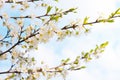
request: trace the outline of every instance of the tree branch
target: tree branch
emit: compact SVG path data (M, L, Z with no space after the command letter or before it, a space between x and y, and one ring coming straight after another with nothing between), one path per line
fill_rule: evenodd
M112 17L107 19L102 19L91 22L85 23L82 24L82 26L95 24L99 23L103 23L104 22L104 23L108 21L106 20L113 19L120 17L120 15L116 15L118 16L114 16ZM61 30L65 30L73 28L74 29L80 25L74 24L73 25L69 25L65 26L62 28L61 29ZM101 21L103 20L103 22Z
M40 18L39 19L43 17L56 16L54 15L65 14L71 12L71 10L69 9L65 11L52 14L46 14L34 17L36 18ZM19 17L9 17L14 19L21 18L32 18L32 16L23 16ZM4 16L0 16L1 20L3 17Z
M0 56L1 56L6 53L10 51L15 47L26 40L40 33L38 32L39 33L32 34L24 39L22 40L20 40L7 50L1 53L0 52Z
M15 73L19 74L23 72L17 71L3 71L5 72L0 72L0 74L8 74Z
M39 1L41 0L27 0L27 2L32 2ZM13 1L9 0L7 1L4 2L6 3L13 3ZM18 1L15 3L20 4L25 1Z

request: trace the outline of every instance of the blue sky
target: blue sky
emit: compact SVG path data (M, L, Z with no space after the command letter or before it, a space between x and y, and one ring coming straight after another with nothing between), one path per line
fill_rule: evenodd
M85 51L88 50L88 51L92 48L94 48L96 44L99 44L106 41L109 41L109 44L106 49L103 55L101 55L99 59L92 60L92 61L86 64L87 68L83 70L78 71L70 72L69 73L66 80L120 80L120 75L119 77L120 71L120 49L119 51L120 45L120 40L119 36L120 32L120 19L116 19L115 23L107 24L97 24L92 26L91 29L90 33L86 34L83 34L79 36L68 37L62 41L57 42L55 38L51 39L48 43L44 44L43 43L39 45L39 49L36 51L30 51L31 55L35 56L38 61L43 60L50 66L53 66L58 65L61 59L70 57L73 61L75 57L79 55L81 51ZM105 17L115 10L120 7L120 1L118 0L60 0L60 1L57 6L58 6L61 8L67 9L71 7L78 7L78 13L67 16L65 16L65 18L61 19L64 21L61 21L57 24L60 25L64 25L69 23L70 22L79 18L83 19L84 17L89 16L91 20L92 21L99 17L101 15ZM52 80L59 80L58 77L54 79ZM47 1L51 4L53 4L49 2L50 1Z

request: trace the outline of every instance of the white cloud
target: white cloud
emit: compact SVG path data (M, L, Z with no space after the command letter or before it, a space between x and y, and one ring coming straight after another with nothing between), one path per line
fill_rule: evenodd
M54 51L53 49L47 46L41 45L39 45L38 50L34 50L29 53L32 57L33 55L37 61L37 66L40 66L40 63L43 62L47 65L52 67L53 66L57 64L59 60L58 61L58 56Z
M120 61L119 63L120 59L120 57L119 59L120 55L116 54L116 53L113 48L107 48L105 52L105 55L104 53L100 60L99 64L107 70L110 71L120 71L119 67L120 69ZM119 45L119 47L120 47L120 46Z
M97 80L92 76L91 75L88 71L87 73L87 70L81 70L79 71L73 71L69 73L71 74L67 75L70 77L67 77L67 80L74 80L72 79L77 80Z

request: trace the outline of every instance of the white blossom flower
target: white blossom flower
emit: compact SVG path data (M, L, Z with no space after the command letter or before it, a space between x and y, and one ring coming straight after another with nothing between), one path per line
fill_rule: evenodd
M2 34L1 36L0 34L0 41L3 37Z
M50 22L48 26L52 29L52 31L58 30L58 27L54 24L56 23Z
M3 6L3 2L1 0L0 2L0 8L4 7Z
M8 23L6 27L9 29L14 29L14 26L13 25Z
M28 51L32 49L37 49L39 41L38 40L36 37L31 37L33 38L29 38L27 41L29 46Z
M51 28L53 27L45 26L43 27L41 27L39 31L39 41L42 42L47 43L45 42L49 41L50 38L53 37L54 33L53 29ZM38 36L37 37L38 39Z
M14 28L13 24L11 24L7 21L9 20L7 20L3 22L3 26L7 27L9 30L11 29L15 29Z
M40 73L36 72L35 71L34 76L35 78L39 78L40 77Z
M6 54L2 54L4 55L0 56L0 60L4 60L7 59L7 55ZM1 51L0 51L1 54L3 52Z
M56 33L58 37L58 40L60 40L64 39L66 35L67 35L65 31L61 30L57 30Z
M34 14L32 14L30 15L31 19L33 19L37 16Z
M6 0L0 0L0 3L5 3Z
M7 13L4 13L2 14L4 19L8 20L9 17Z
M16 0L13 0L13 3L16 3Z
M13 49L12 51L12 55L14 58L18 58L20 55L20 54L17 50Z
M29 5L27 1L23 1L23 3L22 4L25 9L30 7L29 6Z
M18 37L18 33L17 30L13 29L12 31L11 29L10 35L14 37Z
M31 25L27 27L26 32L26 36L31 36L29 35L33 32L31 31L35 28Z
M23 24L23 19L17 19L17 21L16 21L19 26L22 27L24 23Z

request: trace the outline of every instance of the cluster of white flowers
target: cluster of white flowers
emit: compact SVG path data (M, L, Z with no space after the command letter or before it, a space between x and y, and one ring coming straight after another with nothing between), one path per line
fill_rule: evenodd
M1 36L0 34L0 41L3 37L2 34Z
M22 4L25 9L29 8L29 5L27 1L23 1L23 3Z
M3 13L2 15L5 20L8 20L9 17L7 13Z
M10 36L14 37L18 37L18 33L15 29L10 32Z
M25 54L26 53L19 50L17 48L13 48L15 49L12 49L11 53L13 53L11 55L13 59L12 63L13 61L14 63L14 60L19 58L20 56L24 56Z
M7 55L5 54L1 56L0 55L0 60L4 60L7 59ZM1 51L0 51L1 54L3 52Z
M24 23L23 24L23 19L17 19L16 23L21 27L22 27Z
M12 52L12 57L14 58L18 58L20 56L20 52L17 51L19 50L13 49Z
M48 42L50 38L52 38L55 33L55 26L43 26L42 28L41 26L38 33L40 34L38 34L33 37L28 39L27 41L28 41L30 45L37 46L39 42L44 42L44 43ZM26 33L26 37L32 35L32 33L34 29L34 28L31 24L28 28L27 26Z
M0 1L0 10L3 6L3 1Z
M31 35L33 30L34 30L34 27L31 25L26 28L26 32L24 33L26 33L26 37L30 36Z

